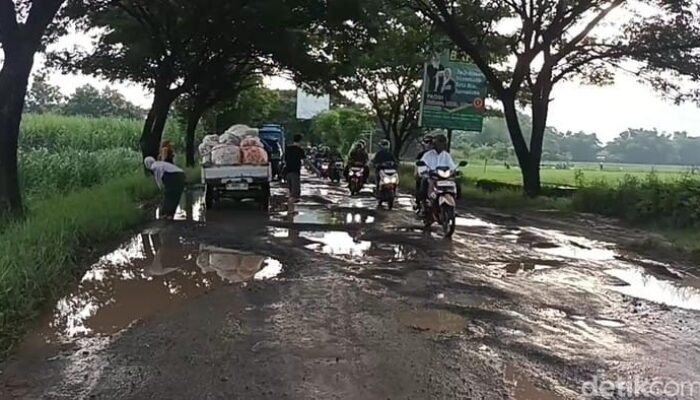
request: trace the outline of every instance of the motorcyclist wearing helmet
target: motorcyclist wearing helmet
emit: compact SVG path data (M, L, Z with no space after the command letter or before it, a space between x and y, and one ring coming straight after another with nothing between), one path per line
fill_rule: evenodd
M396 158L391 150L391 142L387 139L380 141L379 146L379 150L374 156L372 160L372 164L375 169L375 175L377 183L377 190L379 187L379 173L381 165L394 165L390 168L397 168L398 163Z
M327 151L327 157L328 159L331 163L339 161L343 161L343 158L338 149L333 147L329 147Z
M344 174L347 180L349 169L351 166L360 165L363 167L365 180L366 180L369 174L369 166L368 168L369 157L367 152L365 149L366 144L362 139L354 144L348 156L348 162L345 168L345 172Z
M420 161L427 152L433 149L434 140L434 136L431 134L426 134L421 141L421 145L422 149L418 154L416 160ZM422 177L419 172L419 168L416 168L415 179L415 198L418 205L420 207L419 196L422 181Z
M437 135L434 139L434 148L426 152L421 159L426 166L429 172L434 171L441 167L446 167L453 171L457 170L457 165L452 158L450 154L447 150L447 138L443 135ZM422 176L418 199L419 204L421 204L427 199L430 182L429 176Z

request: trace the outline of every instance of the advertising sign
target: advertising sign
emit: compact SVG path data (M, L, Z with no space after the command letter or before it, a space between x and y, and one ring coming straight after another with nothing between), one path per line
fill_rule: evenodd
M435 54L425 66L420 122L421 126L426 128L447 129L465 131L482 131L485 105L484 100L487 94L487 84L486 79L477 66L469 62L467 58L456 51L447 51L440 55Z

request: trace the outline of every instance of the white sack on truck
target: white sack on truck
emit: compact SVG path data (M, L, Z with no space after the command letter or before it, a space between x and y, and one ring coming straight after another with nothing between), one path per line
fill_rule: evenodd
M211 163L218 166L235 165L241 164L241 150L238 146L227 144L221 144L214 147L211 154Z
M236 146L240 145L240 143L241 139L239 137L232 133L223 133L219 138L219 143L221 144L225 144L236 145Z
M232 134L238 136L238 133L251 129L249 126L241 124L236 124L238 125L234 125L227 129L224 133L227 134Z
M199 147L199 153L202 158L204 163L207 164L212 162L211 155L213 148L219 144L219 137L216 135L209 135L204 137L202 142Z

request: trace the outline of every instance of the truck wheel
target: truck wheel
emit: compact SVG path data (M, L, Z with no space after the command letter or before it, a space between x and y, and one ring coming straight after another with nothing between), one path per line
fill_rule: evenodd
M264 197L259 200L260 209L263 211L268 211L270 206L270 198L268 197Z
M214 197L213 188L211 188L208 184L205 188L205 204L207 209L213 208L214 202Z

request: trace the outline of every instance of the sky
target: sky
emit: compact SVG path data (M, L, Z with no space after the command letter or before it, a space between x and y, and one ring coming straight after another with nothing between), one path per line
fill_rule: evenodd
M562 131L581 131L598 134L599 139L604 142L612 140L627 128L645 128L668 132L685 131L694 136L700 136L700 109L691 103L678 106L664 100L652 89L638 82L632 77L624 73L619 73L614 85L605 87L584 86L571 82L560 83L554 90L548 125L552 126ZM109 85L119 90L132 102L145 108L150 105L151 95L139 85L132 83L111 83L102 79L81 75L65 75L55 72L50 75L50 82L60 87L65 94L70 94L79 86L89 83L101 88ZM55 48L90 47L91 39L85 34L69 34L51 47ZM295 87L293 83L281 77L269 77L265 82L267 86L277 89L290 89ZM36 69L42 65L41 56L37 56Z

